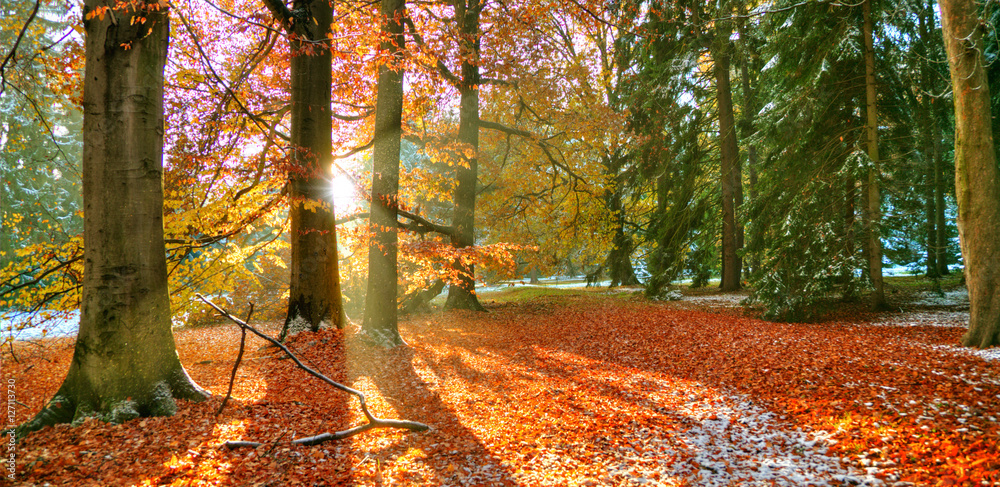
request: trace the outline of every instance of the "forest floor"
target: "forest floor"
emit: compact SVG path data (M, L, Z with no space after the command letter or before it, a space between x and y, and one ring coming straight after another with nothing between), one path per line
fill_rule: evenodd
M481 296L489 312L434 312L402 319L399 329L410 347L377 352L363 345L353 329L303 333L290 340L292 350L309 365L366 393L375 415L421 421L434 427L429 431L372 430L346 440L311 446L290 446L289 439L349 428L364 421L356 401L304 373L261 339L250 338L232 400L220 415L215 414L226 391L241 335L233 324L177 330L178 353L193 378L215 396L204 404L181 401L176 416L139 419L118 426L90 420L77 427L56 426L31 434L17 443L15 485L587 485L1000 485L1000 354L996 348L978 356L956 347L969 313L957 289L942 298L901 280L892 296L900 311L874 314L855 304L834 310L821 322L798 325L757 320L739 305L740 295L688 290L680 302L648 302L637 293L589 289L513 290ZM16 422L28 420L59 387L72 357L72 338L18 343L3 355L1 383L16 385ZM251 440L266 443L260 448L229 450L221 445L228 440ZM277 323L261 325L275 333Z

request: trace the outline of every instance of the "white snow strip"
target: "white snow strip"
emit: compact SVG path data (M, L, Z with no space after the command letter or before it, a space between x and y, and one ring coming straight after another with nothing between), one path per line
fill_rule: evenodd
M979 349L948 345L929 345L929 348L957 355L968 355L977 356L986 361L1000 361L1000 347L994 347L987 349Z
M942 295L935 292L928 291L918 294L919 299L911 304L925 306L969 306L969 298L967 290L965 287L946 292Z
M709 295L700 295L684 297L682 301L687 301L705 304L710 306L729 307L740 307L740 302L748 296L745 294L713 294Z
M888 317L885 321L870 323L874 326L894 326L899 327L922 326L953 327L968 327L969 311L961 311L923 310L902 313Z
M746 396L722 396L716 401L689 401L678 411L693 420L691 428L680 433L680 440L694 457L689 462L674 464L672 474L687 478L696 485L710 487L736 485L755 486L848 485L885 485L875 474L879 471L878 467L855 468L847 465L844 460L827 453L828 447L835 443L828 432L820 430L804 431L798 428L794 429L776 419L774 414L754 405Z

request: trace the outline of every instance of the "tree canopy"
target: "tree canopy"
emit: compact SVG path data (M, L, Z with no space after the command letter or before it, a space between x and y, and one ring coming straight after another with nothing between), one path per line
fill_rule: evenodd
M207 312L192 299L196 291L235 303L257 301L259 316L309 315L308 322L382 319L364 303L378 293L380 311L394 303L404 312L450 285L455 306L474 308L474 285L542 274L608 273L612 285L641 285L654 297L685 278L700 286L720 277L723 289L749 288L750 300L768 318L807 320L821 312L821 303L877 295L882 267L906 267L939 277L964 261L957 239L952 99L939 12L922 2L659 2L636 0L609 3L584 0L403 2L392 8L367 2L334 2L328 16L306 2L222 0L168 4L173 36L165 69L163 214L171 308L174 324L198 323ZM24 330L45 329L52 314L79 309L83 249L80 199L82 38L78 7L55 0L6 2L0 31L2 63L0 302L11 340ZM379 156L385 138L378 106L393 96L398 97L398 159ZM385 244L394 248L377 272L396 286L374 286L368 279L368 257ZM322 311L301 311L302 288L329 295ZM319 249L300 240L329 237L324 264L298 259ZM985 42L986 71L995 71L996 42ZM386 73L402 74L400 95L390 95ZM394 185L374 184L394 166L399 172ZM300 282L300 272L325 266L324 275ZM319 210L325 223L296 223ZM100 14L115 15L122 5L107 4ZM319 99L296 104L319 86ZM991 23L996 9L977 13ZM329 74L329 90L315 83ZM330 121L329 135L315 123Z

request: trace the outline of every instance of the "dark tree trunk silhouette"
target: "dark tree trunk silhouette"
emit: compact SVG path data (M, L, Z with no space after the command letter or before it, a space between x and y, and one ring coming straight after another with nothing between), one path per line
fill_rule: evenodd
M738 254L742 243L742 230L737 221L737 207L742 197L739 156L732 97L732 89L730 77L730 53L732 45L728 22L720 22L712 50L716 82L721 172L722 224L722 272L720 289L724 291L734 291L741 288L742 261Z
M866 190L866 226L868 233L868 271L874 289L871 304L873 309L879 310L887 308L882 271L882 248L878 229L881 218L881 202L879 176L880 159L878 145L874 47L873 42L873 24L871 16L871 0L865 0L863 7L863 39L865 47L865 61L866 73L865 77L866 95L866 141L868 154L873 163L873 167L869 172Z
M334 208L327 191L327 178L332 164L332 119L331 106L332 64L327 35L332 21L332 8L327 0L295 0L292 12L279 0L264 0L268 7L283 23L290 36L291 62L291 126L292 162L289 169L291 270L288 310L281 337L285 337L288 333L307 329L315 331L325 324L342 328L345 320L341 296ZM314 19L314 22L295 22L296 18Z

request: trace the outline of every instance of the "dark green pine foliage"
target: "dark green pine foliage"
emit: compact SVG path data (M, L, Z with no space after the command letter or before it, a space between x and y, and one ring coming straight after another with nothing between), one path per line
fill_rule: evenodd
M67 79L73 75L70 59L83 55L80 41L59 37L77 20L66 15L61 7L43 2L13 54L9 53L21 29L0 29L0 61L11 54L3 68L3 85L0 89L0 268L24 262L15 255L14 250L37 244L50 244L57 247L82 231L81 205L82 113L77 101L67 100ZM16 0L4 3L0 10L5 18L25 20L36 5L32 1ZM15 300L15 296L3 295L7 285L14 286L16 282L0 283L0 298ZM79 97L79 90L73 95Z
M864 233L861 225L862 187L872 163L864 151L864 71L861 9L825 3L812 3L767 15L762 26L770 41L760 52L767 63L760 74L761 99L768 101L758 114L757 131L751 142L760 146L758 178L748 206L747 259L757 263L750 276L752 288L750 302L760 305L769 319L800 320L811 318L819 301L835 290L850 298L858 293L860 270L866 267L862 252Z
M895 67L881 72L883 89L881 104L886 132L882 138L884 147L894 156L886 174L886 214L882 230L887 258L895 265L922 268L927 277L938 277L947 273L947 265L954 262L955 249L948 246L949 235L958 234L953 219L945 218L949 206L947 195L955 193L953 165L944 163L953 159L953 131L948 67L939 24L935 18L934 5L925 2L911 1L895 4L892 17L893 28L884 30L885 41L879 53L885 58L884 65Z
M638 2L635 9L646 13L639 26L619 37L616 48L623 71L629 73L620 84L623 102L630 107L629 130L635 135L637 143L632 154L635 170L631 185L644 187L655 199L655 211L648 216L640 235L650 249L646 259L650 276L646 284L646 294L651 297L659 296L670 283L686 272L693 278L695 286L706 286L711 270L718 266L718 237L721 227L718 217L718 160L707 134L715 135L712 113L703 109L714 105L714 94L710 74L701 71L697 60L707 51L707 41L700 35L701 27L684 5Z

